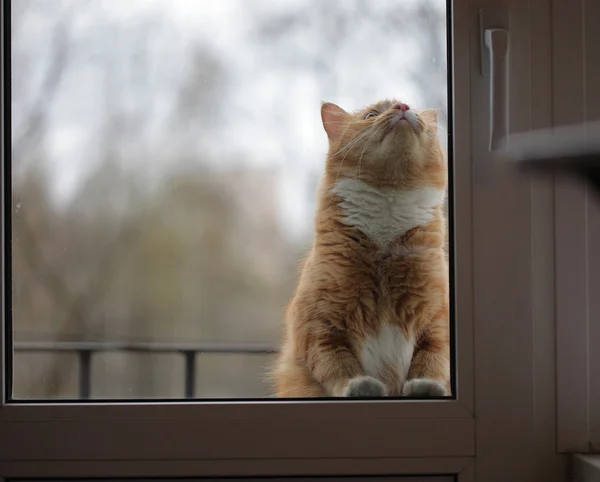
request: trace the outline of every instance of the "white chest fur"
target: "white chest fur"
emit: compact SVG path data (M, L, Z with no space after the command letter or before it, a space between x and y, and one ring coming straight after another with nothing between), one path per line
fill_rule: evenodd
M385 368L391 368L398 373L398 379L402 381L406 379L412 358L414 349L414 341L406 337L400 329L401 328L386 323L382 325L376 335L370 337L365 340L360 352L360 360L366 375L377 378Z
M341 179L333 187L331 191L342 199L340 205L344 211L346 224L353 226L365 233L370 239L380 245L385 245L397 237L418 226L426 225L433 220L436 207L442 204L445 198L445 191L434 188L426 188L411 190L381 190L373 187L363 181L354 179Z

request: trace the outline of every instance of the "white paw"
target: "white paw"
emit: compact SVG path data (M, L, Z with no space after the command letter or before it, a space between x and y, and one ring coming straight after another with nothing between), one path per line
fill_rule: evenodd
M386 386L380 381L372 377L366 376L358 377L351 380L344 391L344 397L385 397L387 394Z
M446 396L446 391L443 385L434 380L422 378L407 381L403 386L402 391L402 396L411 397L441 397Z

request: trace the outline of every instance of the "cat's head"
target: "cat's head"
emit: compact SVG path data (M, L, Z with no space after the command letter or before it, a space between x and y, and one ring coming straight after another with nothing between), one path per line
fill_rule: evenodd
M350 114L333 103L323 103L321 110L322 121L329 140L329 152L327 160L326 173L336 180L347 178L360 179L373 185L408 189L428 186L446 189L447 169L445 154L438 137L438 113L434 108L418 112L411 109L406 104L393 100L385 100Z

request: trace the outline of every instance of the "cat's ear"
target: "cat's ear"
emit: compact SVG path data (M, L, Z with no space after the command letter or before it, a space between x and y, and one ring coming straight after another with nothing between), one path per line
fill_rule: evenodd
M321 108L321 115L323 126L331 143L340 137L345 118L349 114L341 108L333 103L323 102Z
M437 134L438 127L439 115L438 110L434 108L430 108L420 112L419 115L425 122L433 133Z

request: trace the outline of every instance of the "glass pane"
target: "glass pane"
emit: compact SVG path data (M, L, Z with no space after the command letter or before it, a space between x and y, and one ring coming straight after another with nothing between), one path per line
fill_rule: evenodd
M450 310L445 222L448 161L443 154L448 139L447 8L445 0L251 0L88 0L12 0L12 314L12 376L7 377L12 400L146 399L356 396L450 396Z

